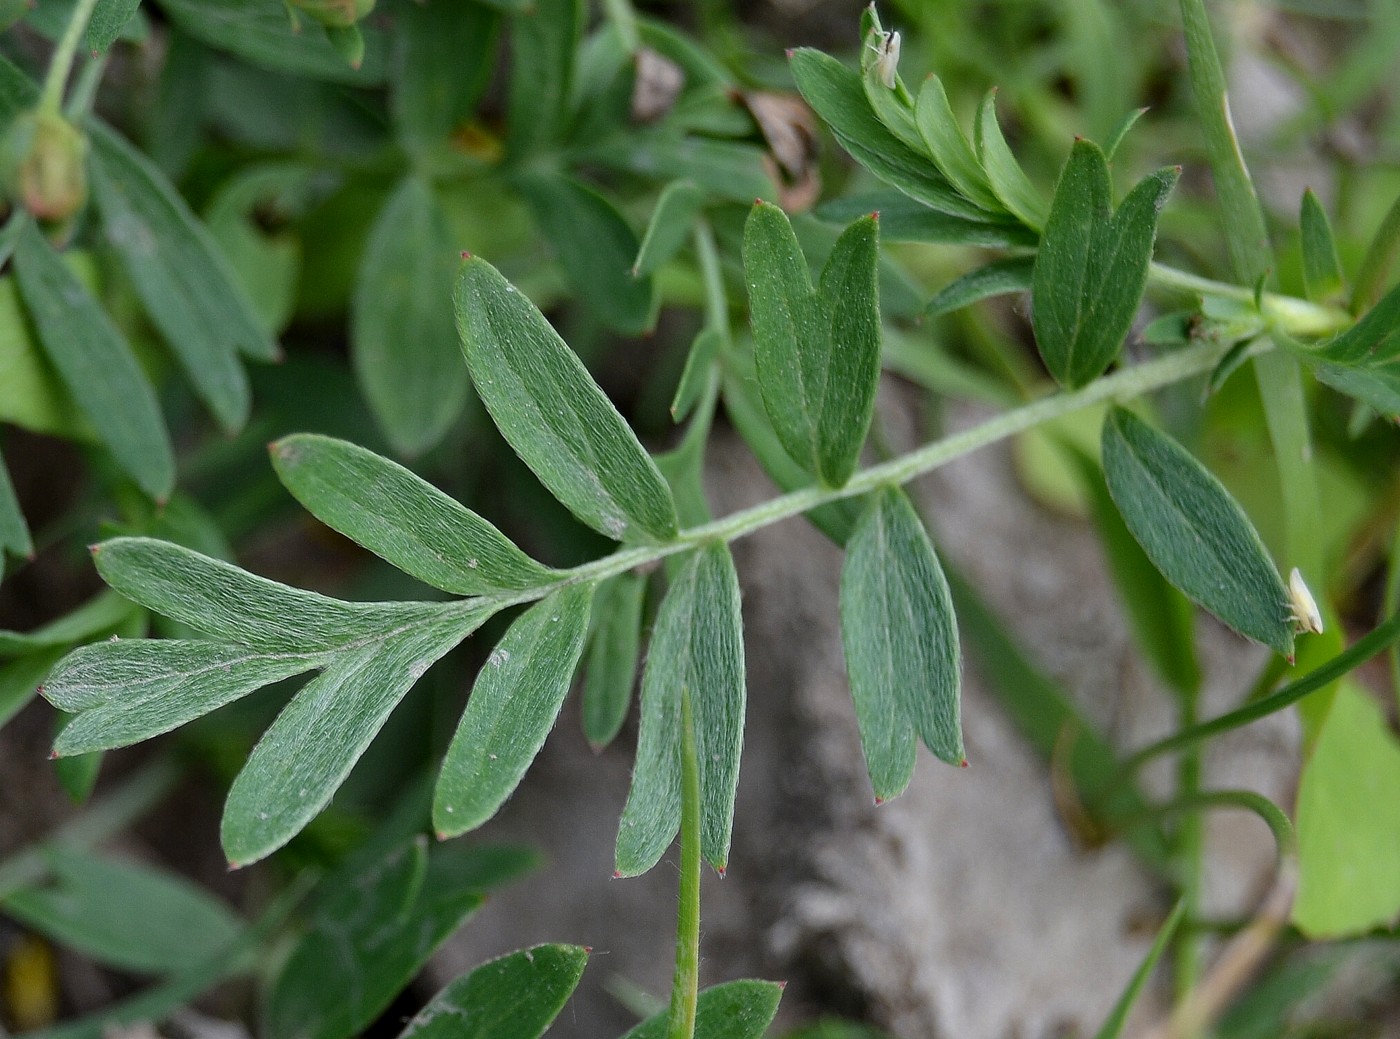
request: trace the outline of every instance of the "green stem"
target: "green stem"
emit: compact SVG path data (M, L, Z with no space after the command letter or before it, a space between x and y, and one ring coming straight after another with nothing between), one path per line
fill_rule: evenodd
M634 55L642 48L636 14L629 0L604 0L604 8L608 19L616 29L625 49Z
M1199 813L1188 813L1181 818L1176 832L1175 857L1181 888L1181 899L1188 920L1199 916L1204 870L1204 824ZM1200 978L1203 948L1200 936L1188 931L1181 935L1174 947L1173 958L1174 967L1173 978L1177 1000L1183 999L1194 989ZM1177 803L1189 803L1201 795L1202 761L1199 747L1193 747L1183 754L1178 766ZM1198 696L1194 694L1184 697L1180 714L1181 729L1188 729L1198 722Z
M1278 471L1283 508L1288 559L1292 565L1297 566L1322 598L1324 573L1322 525L1305 396L1300 365L1294 357L1281 351L1254 359L1254 367Z
M39 104L40 110L53 115L59 115L62 104L63 92L73 65L79 43L86 29L97 0L77 0L63 35L52 55L45 79Z
M1200 791L1188 798L1182 798L1169 805L1162 807L1158 812L1175 811L1192 811L1199 808L1236 808L1248 811L1256 815L1268 826L1275 841L1278 859L1282 862L1290 859L1296 855L1297 843L1293 825L1284 812L1269 799L1253 790L1222 790Z
M1396 614L1355 643L1348 649L1300 679L1284 687L1271 695L1240 708L1147 745L1125 760L1122 771L1125 778L1148 761L1167 753L1198 744L1215 735L1241 727L1283 709L1324 688L1382 651L1400 636L1400 614Z
M704 287L706 327L714 329L721 333L726 344L730 341L729 310L728 299L724 284L721 263L712 228L706 219L698 220L694 230L694 245L698 259Z
M694 1039L698 993L701 859L700 836L700 797L698 765L695 748L693 719L689 691L684 688L680 691L682 730L681 753L682 806L680 830L681 860L675 967L666 1039Z
M1283 330L1291 336L1306 338L1331 336L1351 326L1355 320L1347 310L1277 293L1264 292L1261 299L1261 313L1270 326ZM1254 289L1202 277L1167 265L1154 262L1149 269L1149 282L1158 288L1193 295L1228 299L1253 305Z

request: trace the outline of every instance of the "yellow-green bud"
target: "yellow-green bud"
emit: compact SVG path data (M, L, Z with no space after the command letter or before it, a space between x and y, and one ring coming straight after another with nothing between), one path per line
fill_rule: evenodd
M62 222L77 214L86 203L87 191L85 171L86 139L78 129L57 113L35 110L18 115L0 143L0 179L9 198L40 220Z
M289 0L292 7L303 12L312 19L329 28L347 28L354 25L371 12L375 5L375 0Z

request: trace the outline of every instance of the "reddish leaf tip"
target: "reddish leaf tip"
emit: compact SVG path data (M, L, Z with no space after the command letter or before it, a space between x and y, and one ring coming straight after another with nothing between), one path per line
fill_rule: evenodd
M787 48L784 53L786 57L790 60L794 56L795 52L795 48Z
M466 250L462 250L460 253L460 258L465 261L471 259L473 255L470 251Z
M91 555L95 556L98 554L102 547L100 543L94 543L87 546Z
M51 750L48 756L49 760L53 761L59 759L60 755L57 750Z
M959 761L958 767L965 769L970 767L969 761L964 757Z
M451 835L445 831L441 830L437 830L435 833L435 838L440 842L444 842L450 839Z
M721 865L716 867L716 871L721 879L725 878L727 875L727 865Z
M230 860L228 863L227 868L229 872L233 872L243 868L245 864Z
M622 879L624 874L619 870L614 870L612 874L612 879Z
M788 980L782 980L775 983L780 990L781 991L785 990L788 984Z
M593 951L593 946L582 946L583 949L586 955L591 955Z
M885 799L881 797L877 796L874 799L874 803L875 807L880 807L885 803Z
M878 222L880 215L880 210L874 210L869 215L873 221Z

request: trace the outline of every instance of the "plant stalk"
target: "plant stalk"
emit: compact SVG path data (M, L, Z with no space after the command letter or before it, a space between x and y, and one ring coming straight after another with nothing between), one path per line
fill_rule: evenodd
M682 807L680 830L681 861L675 967L666 1035L666 1039L694 1039L698 996L701 858L700 835L700 798L698 764L695 747L692 709L688 688L680 690L682 731L681 752Z
M39 104L40 111L56 116L60 114L64 90L75 59L78 46L98 0L77 0L65 31L51 57L43 86Z

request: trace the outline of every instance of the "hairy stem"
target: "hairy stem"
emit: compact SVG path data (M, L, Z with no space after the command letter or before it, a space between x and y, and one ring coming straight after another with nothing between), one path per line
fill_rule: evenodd
M694 1039L698 991L701 859L700 834L700 799L698 765L694 740L694 728L689 691L680 689L682 733L681 750L682 805L680 832L681 860L675 967L666 1039Z
M1352 326L1355 318L1345 309L1276 293L1264 292L1260 298L1261 314L1271 327L1275 327L1294 337L1306 338L1331 336ZM1149 268L1149 283L1158 288L1198 296L1228 299L1251 305L1255 297L1253 289L1196 275L1155 261Z
M63 35L52 55L43 86L39 106L42 111L57 115L61 108L64 88L72 68L78 46L98 0L77 0Z

